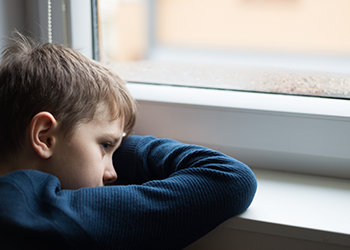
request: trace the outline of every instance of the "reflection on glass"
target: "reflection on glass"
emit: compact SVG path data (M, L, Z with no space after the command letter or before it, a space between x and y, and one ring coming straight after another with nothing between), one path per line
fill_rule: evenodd
M345 0L177 0L99 0L99 14L101 33L101 60L109 64L125 79L131 81L147 82L255 91L304 94L341 97L346 98L350 97L350 26L350 16L347 12L350 7L350 1Z

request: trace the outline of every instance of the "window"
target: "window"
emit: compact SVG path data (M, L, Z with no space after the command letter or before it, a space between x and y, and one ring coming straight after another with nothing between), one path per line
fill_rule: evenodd
M111 1L100 0L100 25L102 32L102 52L102 60L117 71L124 79L129 80L129 87L140 103L140 113L135 132L142 134L151 134L162 137L171 137L185 142L201 144L221 151L241 160L254 168L265 168L350 178L349 140L348 135L350 108L348 100L313 97L326 96L348 98L349 85L349 44L345 36L348 22L345 10L350 3L346 1L275 0L198 1L194 0ZM298 96L268 94L277 92L302 94ZM247 34L247 28L254 31ZM233 25L235 30L230 32Z
M350 155L347 151L350 147L350 133L348 133L350 122L350 104L346 99L322 98L314 96L281 95L248 91L225 90L227 88L218 88L188 87L181 84L186 76L185 65L181 64L178 68L173 67L175 75L171 76L173 82L169 85L164 85L162 81L157 81L146 76L146 71L151 72L155 75L168 76L168 71L163 68L163 62L157 62L153 65L136 62L128 62L118 63L118 67L111 64L101 54L102 59L116 70L118 74L124 77L125 72L139 78L140 82L145 82L150 84L141 84L137 81L128 83L128 87L140 104L138 121L135 129L137 134L151 134L156 136L173 138L185 142L199 144L213 148L228 154L246 163L253 168L263 168L340 177L350 179ZM91 2L82 0L74 9L71 4L70 14L79 16L76 22L85 27L91 25L91 15L81 15L82 8L91 13ZM82 42L88 42L86 48L92 45L91 33L73 23L71 27L78 27L71 33L73 41L75 37L83 37ZM100 25L103 33L104 25L100 15ZM83 43L78 46L72 46L76 49L84 48ZM131 69L131 64L140 65ZM204 68L202 76L208 72ZM141 1L132 1L135 5ZM100 43L103 48L105 43ZM287 76L292 75L287 72Z
M102 32L102 59L121 72L123 78L131 81L160 83L237 90L324 96L349 98L350 80L350 36L347 31L350 19L346 11L350 6L349 1L337 0L316 1L312 0L152 0L99 0L100 25Z

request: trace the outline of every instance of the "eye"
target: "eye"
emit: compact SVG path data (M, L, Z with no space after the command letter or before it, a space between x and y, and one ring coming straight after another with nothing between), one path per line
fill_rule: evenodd
M102 148L106 151L108 150L108 148L112 145L109 143L101 143Z

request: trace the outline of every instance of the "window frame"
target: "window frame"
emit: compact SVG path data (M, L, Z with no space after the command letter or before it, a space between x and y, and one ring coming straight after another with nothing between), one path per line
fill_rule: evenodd
M169 137L183 142L203 145L227 154L244 162L253 168L258 168L343 178L350 178L350 158L347 151L350 147L350 135L347 130L350 125L350 102L346 100L312 97L258 93L250 93L235 91L228 91L209 89L199 89L182 87L128 83L128 88L139 103L139 114L135 130L137 134L145 135L149 134L161 137Z

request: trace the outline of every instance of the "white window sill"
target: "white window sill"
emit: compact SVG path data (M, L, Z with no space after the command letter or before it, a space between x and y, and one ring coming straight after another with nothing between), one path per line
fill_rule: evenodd
M245 212L240 215L230 219L219 226L213 233L217 230L224 228L256 233L266 235L280 236L297 240L308 241L330 245L350 247L350 181L330 178L303 175L261 170L254 170L258 181L258 189L254 200L250 208ZM205 237L201 241L207 240ZM260 249L265 249L263 245Z

